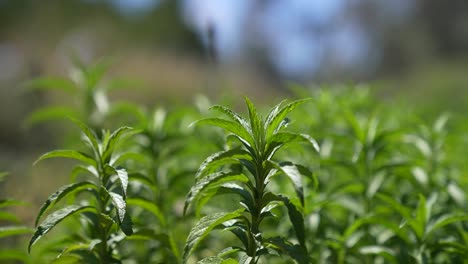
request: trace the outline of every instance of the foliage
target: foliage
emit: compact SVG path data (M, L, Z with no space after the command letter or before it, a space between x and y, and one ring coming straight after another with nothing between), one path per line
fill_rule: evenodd
M81 134L83 144L71 146L42 155L39 160L59 157L72 159L80 163L70 171L70 184L63 186L50 196L38 211L35 231L28 246L37 263L45 263L261 263L466 263L468 249L466 175L466 128L461 117L444 114L430 120L422 120L417 108L382 102L372 96L369 89L355 88L305 89L297 86L292 89L296 100L289 103L282 102L268 110L265 119L259 113L266 109L256 106L246 97L246 115L233 111L233 104L211 106L215 116L206 118L207 99L196 102L201 107L173 105L148 107L128 102L112 102L106 99L110 84L103 75L108 64L102 61L90 66L76 65L77 69L70 79L51 78L32 81L27 87L56 88L78 95L78 105L66 106L66 111L41 110L30 115L29 123L41 122L53 117L70 116ZM17 229L1 228L0 237L30 232L22 226ZM18 220L13 214L1 212L1 220ZM8 199L1 202L2 206L16 204ZM22 254L23 262L31 259Z
M24 202L18 200L12 199L0 199L0 223L6 223L6 225L0 225L0 239L3 240L11 239L17 236L28 234L32 233L33 230L30 228L20 224L20 219L15 214L5 210L5 208L9 207L13 207L17 206L24 205ZM0 252L0 260L2 263L8 261L18 261L27 262L28 258L26 252L22 250L4 246L1 240L0 245L2 245ZM5 179L8 173L4 172L0 172L0 183Z
M120 140L125 136L132 133L132 129L128 127L119 128L113 132L104 131L100 140L89 127L77 120L73 120L83 133L83 140L89 152L83 152L75 150L55 150L42 155L37 161L57 157L74 159L81 162L74 170L72 174L72 183L62 187L50 196L41 208L36 219L36 230L29 243L28 250L59 223L75 215L80 215L84 231L81 238L76 240L74 244L67 245L57 257L57 260L72 255L85 261L93 263L111 263L118 262L118 258L114 253L116 245L126 237L115 239L121 232L130 237L133 232L131 219L127 209L128 172L123 168L119 167L118 160L117 146ZM65 205L50 214L40 223L39 222L48 211L62 200L71 197L74 202L72 205ZM77 180L77 173L84 173L86 180ZM80 195L86 193L88 199L81 199Z
M304 223L302 211L304 204L304 192L301 176L314 177L306 167L286 161L274 161L275 153L286 144L298 141L310 143L317 152L318 147L315 141L308 135L281 131L288 123L287 114L299 105L307 101L306 99L293 102L283 106L279 104L272 108L265 119L261 118L252 102L246 97L246 103L250 117L246 119L228 108L214 105L213 109L225 114L230 120L215 118L202 119L195 123L200 124L207 124L217 126L229 132L230 136L238 140L242 147L235 145L228 149L213 154L204 161L196 174L196 181L186 198L185 210L196 201L203 200L197 203L198 208L215 195L234 193L241 198L240 204L242 208L229 213L214 214L203 217L195 226L190 233L184 249L183 263L187 262L188 257L209 232L216 227L222 226L222 230L228 230L238 237L242 244L241 247L228 248L222 251L222 256L228 256L234 253L243 252L239 260L242 263L258 263L261 256L271 254L287 254L300 263L308 263L307 249L305 243ZM284 237L266 237L259 226L266 217L275 217L273 210L281 205L286 207L299 244L293 244ZM283 175L290 179L297 195L297 202L288 196L279 194L268 190L268 185L271 179Z

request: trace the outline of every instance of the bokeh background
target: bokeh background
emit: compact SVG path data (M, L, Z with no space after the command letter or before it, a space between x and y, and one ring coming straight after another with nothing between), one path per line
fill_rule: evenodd
M137 80L133 88L117 92L115 96L149 105L179 102L192 102L195 95L202 93L215 100L223 93L242 94L264 101L289 95L288 85L294 82L312 88L346 85L367 85L383 100L400 100L419 105L429 117L444 111L464 115L468 109L468 1L462 0L443 1L433 0L164 0L0 0L0 171L8 171L13 175L0 190L15 196L26 196L28 201L43 201L46 195L67 180L65 176L52 183L37 176L46 173L39 167L32 170L32 161L42 153L58 146L60 142L59 135L41 126L26 127L23 122L31 111L46 104L70 99L46 94L26 92L22 83L40 76L66 76L70 67L70 57L72 53L88 64L100 58L111 58L113 62L109 75Z

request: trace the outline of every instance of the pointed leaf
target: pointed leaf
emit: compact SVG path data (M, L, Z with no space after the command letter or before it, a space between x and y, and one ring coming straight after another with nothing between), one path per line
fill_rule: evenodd
M241 116L230 109L226 107L220 105L216 105L209 108L220 112L226 115L243 127L247 132L251 132L251 129L249 123Z
M96 212L95 208L91 206L85 206L71 205L54 212L47 217L37 228L30 241L28 246L28 250L30 253L31 248L42 236L46 234L61 221L77 213L90 212Z
M31 80L24 83L23 85L26 89L31 90L42 90L51 89L62 90L68 93L73 93L77 91L77 87L75 85L72 81L68 79L56 78L39 78L37 79Z
M108 172L113 175L111 176L116 176L122 191L124 199L126 198L127 192L129 178L128 180L128 174L126 170L124 169L116 169L111 166L107 165L105 166L106 172Z
M261 143L265 140L264 128L262 125L262 121L259 116L257 110L255 106L250 100L248 97L244 97L248 110L249 114L251 133L253 136L255 144L256 143ZM258 150L262 146L256 146Z
M300 205L296 204L287 197L282 195L276 195L270 192L265 194L264 199L267 205L271 201L279 201L284 204L288 211L289 218L292 224L298 240L301 246L306 250L305 243L305 235L306 235L304 222L303 209Z
M78 119L72 117L68 118L76 125L79 127L85 136L85 139L87 143L89 143L93 150L95 154L99 154L99 145L97 136L95 132L88 126L84 123Z
M188 258L191 253L195 250L201 241L215 228L225 222L242 216L243 208L235 211L227 213L218 213L203 217L192 229L187 239L184 249L183 257L182 261L184 264L187 263Z
M119 141L122 136L128 135L132 132L137 132L132 129L134 128L126 127L120 127L112 133L103 148L103 153L102 157L103 161L108 162L110 159L116 145Z
M239 149L232 149L218 152L211 155L206 159L203 162L200 166L196 174L195 178L197 179L203 177L207 173L211 173L213 172L223 165L235 163L238 163L240 159L249 159L249 154L245 150Z
M89 189L93 189L98 190L98 188L94 183L85 181L81 182L75 183L61 187L61 188L51 195L49 197L46 201L41 207L35 221L35 226L37 226L39 221L42 216L46 211L48 209L55 204L68 195L74 193L84 190Z
M251 134L242 127L242 126L235 122L219 118L208 118L206 119L202 119L194 122L193 124L199 125L200 124L205 125L205 124L219 127L235 135L243 144L247 146L252 147L254 146L254 142L252 137Z
M34 163L35 164L39 162L40 161L51 158L68 158L77 160L93 166L97 166L95 160L86 154L78 151L72 150L55 150L44 154L37 159Z
M64 120L68 117L72 117L76 118L80 117L80 113L74 109L70 107L66 106L50 106L52 107L47 107L36 110L31 113L26 119L24 123L26 127L30 127L39 123L54 120Z
M188 208L194 200L196 200L206 189L211 188L215 188L220 186L225 183L237 181L246 182L249 180L245 175L234 172L217 172L202 178L194 184L190 190L185 200L184 213L185 214Z
M310 143L316 152L319 153L320 149L318 144L311 136L304 134L299 134L287 132L279 132L268 138L267 147L267 153L269 158L271 158L279 148L286 144L296 142L303 142Z
M280 164L270 161L268 162L273 165L273 167L279 170L283 173L290 179L294 186L296 193L297 194L299 199L300 199L301 205L304 205L304 190L303 186L302 177L303 175L312 178L312 174L308 169L303 166L294 164L289 162L284 162Z
M458 214L454 213L456 214L446 214L440 217L436 220L428 225L428 227L426 230L426 236L428 236L433 232L447 225L458 222L467 221L468 221L468 214Z
M294 101L286 105L281 108L279 108L279 104L271 110L266 120L265 125L266 132L267 138L268 138L278 131L277 130L282 121L286 116L287 114L293 110L298 106L306 102L311 100L311 98L307 98L309 99L305 99Z

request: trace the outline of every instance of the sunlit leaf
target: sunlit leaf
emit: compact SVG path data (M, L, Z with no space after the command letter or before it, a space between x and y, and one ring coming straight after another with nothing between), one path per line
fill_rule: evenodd
M248 178L244 175L237 172L217 172L219 173L214 173L202 178L194 184L190 190L187 196L185 201L184 212L185 213L192 202L193 201L198 198L198 197L205 189L209 188L218 187L225 183L229 182L233 182L237 181L244 182L248 181Z
M68 158L77 160L96 167L96 163L94 159L85 153L79 151L73 150L55 150L44 154L37 159L34 163L35 164L40 161L47 159L54 158Z
M279 126L288 113L289 113L293 110L298 106L302 104L311 100L311 98L307 98L309 99L304 99L295 101L288 104L280 108L278 107L282 104L281 103L274 107L272 109L268 115L265 122L266 137L268 138L276 132L279 127Z

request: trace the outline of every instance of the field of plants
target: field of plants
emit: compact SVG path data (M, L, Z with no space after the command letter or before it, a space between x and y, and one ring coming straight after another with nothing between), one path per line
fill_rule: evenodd
M204 96L196 97L193 104L149 105L111 99L112 92L129 84L107 78L107 62L101 61L87 67L77 62L69 78L43 77L23 84L28 93L63 94L72 101L63 105L46 105L31 113L25 123L53 130L62 139L59 148L38 156L33 168L60 163L67 172L49 170L50 178L66 183L42 201L26 201L20 197L0 197L0 263L7 263L242 263L249 264L272 263L468 263L468 207L467 203L468 169L467 163L468 131L464 116L447 113L427 116L418 106L379 98L370 89L361 87L312 88L291 86L289 99L257 104L255 99L228 97L214 103ZM34 211L35 223L22 220L16 213L22 206ZM0 181L10 176L5 172L0 175Z

